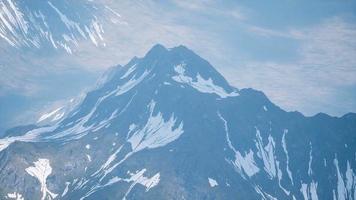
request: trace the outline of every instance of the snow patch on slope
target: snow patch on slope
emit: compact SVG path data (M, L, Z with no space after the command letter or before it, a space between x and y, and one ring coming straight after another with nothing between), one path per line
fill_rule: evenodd
M64 190L61 196L63 197L64 196L68 193L69 189L70 182L66 182L65 185L66 185Z
M8 199L20 200L24 200L24 196L23 198L22 194L15 192L13 193L8 193L7 196Z
M0 140L0 152L5 149L11 144L17 141L26 142L32 142L37 141L40 135L46 132L48 132L53 131L56 127L57 126L53 126L51 127L43 127L32 130L28 132L21 136L6 137L1 139Z
M313 150L312 148L312 144L310 142L309 146L310 145L309 159L308 168L308 175L311 176L312 176L313 173L312 168L312 164L313 158L312 154Z
M238 172L243 176L243 171L249 177L253 176L254 175L259 172L259 168L257 167L255 162L254 159L254 154L252 150L250 149L251 150L247 153L245 153L245 156L242 156L242 154L234 148L230 139L229 132L227 124L227 121L223 118L219 112L218 111L218 115L220 119L224 122L224 126L226 137L227 143L229 147L235 154L235 161L232 162L232 163Z
M264 111L268 111L267 107L264 105L263 108Z
M42 114L37 121L38 124L41 125L46 125L60 123L60 120L64 118L72 111L77 107L82 100L83 99L83 95L79 95L78 97L70 99L71 100L65 101L60 107L56 106L57 108L49 110L48 112L47 108L45 112L41 112Z
M303 196L304 200L318 200L317 189L318 184L313 181L309 184L302 183L301 186L300 190Z
M121 79L125 79L126 78L136 70L136 65L138 64L135 64L131 66L125 73L121 78Z
M63 113L62 115L61 113L56 115L55 114L59 112L62 108L63 107L60 107L48 113L43 114L38 120L37 123L38 123L53 116L55 117L52 119L53 121L60 118L65 114Z
M208 180L210 187L214 187L218 186L218 184L216 180L212 178L208 178Z
M339 162L337 158L334 158L334 164L336 168L337 176L337 183L336 187L337 191L337 197L336 199L336 195L334 199L341 200L351 199L355 199L356 195L356 176L352 169L349 161L347 161L347 168L345 174L345 179L342 172L340 171ZM335 191L333 191L334 193L335 195Z
M135 173L130 173L130 176L132 176L128 179L123 179L127 182L135 182L140 184L146 187L146 192L157 185L159 185L158 184L160 180L160 173L156 173L155 175L150 178L145 177L144 174L146 171L146 169L143 169Z
M254 186L255 191L263 198L260 199L267 200L277 200L277 198L276 198L264 191L263 190L263 189L258 186L257 184L256 186Z
M57 139L61 138L68 137L67 139L78 139L82 137L87 134L90 130L94 131L94 132L105 126L115 117L116 117L116 111L107 119L99 123L99 125L95 126L95 124L92 124L88 125L87 122L91 119L93 115L97 110L97 109L102 102L107 98L113 94L113 92L110 93L105 95L99 98L89 113L79 119L75 122L75 125L62 131L50 136L48 136L44 139Z
M126 160L133 155L138 152L145 149L149 149L161 147L166 145L170 143L179 138L179 137L183 132L183 121L177 124L177 120L173 115L166 121L165 121L161 112L158 112L155 116L153 113L156 103L152 100L148 106L149 108L149 116L147 121L144 126L140 128L132 123L129 127L129 132L127 136L127 141L131 146L132 151L128 152L121 160L117 161L118 154L121 152L123 145L116 149L116 151L112 154L109 157L103 165L93 174L90 176L95 176L100 177L100 182L117 167ZM131 131L133 133L130 135ZM134 132L132 131L137 130Z
M129 80L122 85L118 86L116 90L115 89L116 96L122 95L123 94L127 92L133 88L141 82L149 73L149 71L145 70L143 74L139 77L138 78L134 77Z
M146 189L145 191L147 192L154 187L157 186L160 181L160 174L159 172L150 178L143 176L146 171L146 169L142 169L133 173L127 172L130 177L126 178L121 178L116 176L112 177L109 181L104 184L100 184L100 183L91 188L88 193L87 193L82 197L79 199L84 199L88 197L97 191L108 186L115 184L119 182L124 182L131 183L123 198L124 200L128 196L131 191L135 186L135 185L139 184L145 187Z
M179 138L179 137L183 132L183 122L180 122L179 125L176 124L177 120L173 114L166 122L164 119L161 112L158 112L157 115L153 115L153 111L156 103L152 100L149 106L150 110L150 115L145 125L142 129L136 131L132 135L127 141L131 143L132 150L135 152L142 150L146 148L155 148L164 146L169 143Z
M212 79L211 78L207 79L204 79L198 72L195 82L192 77L185 75L185 66L187 66L183 63L178 65L177 64L174 68L174 69L177 74L177 75L173 76L172 79L177 82L187 84L199 91L203 93L210 93L215 94L222 98L232 97L236 96L240 96L239 95L236 91L229 93L224 90L224 88L214 84Z
M53 199L57 197L57 194L51 192L47 187L47 182L46 184L47 178L52 172L52 168L51 167L48 159L41 159L41 158L34 162L34 166L29 167L25 169L27 173L36 178L37 178L41 185L42 198L40 199L42 200L46 199L46 197Z
M268 144L264 147L263 148L262 138L260 134L260 132L256 127L256 136L257 140L255 141L256 147L258 150L258 154L257 154L262 160L264 164L264 169L270 177L271 179L276 177L277 173L276 166L274 151L275 143L272 136L270 134L268 137Z
M286 139L286 135L288 132L287 128L286 130L285 128L282 138L282 144L283 150L285 154L287 159L286 162L286 169L288 176L291 181L292 185L294 185L294 183L292 173L289 167L289 157L287 147Z

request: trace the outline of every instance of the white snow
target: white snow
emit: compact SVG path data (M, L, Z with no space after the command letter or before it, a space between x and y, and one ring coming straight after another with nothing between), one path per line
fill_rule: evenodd
M279 161L276 160L277 175L278 181L278 185L284 192L288 197L290 193L290 192L282 186L281 181L283 177L283 175L282 171L279 166Z
M255 162L254 159L254 154L252 150L250 149L248 153L244 156L241 155L240 152L236 152L236 158L235 163L237 167L241 170L241 168L243 169L246 174L250 177L254 175L259 172L259 168L257 167Z
M267 107L264 105L263 107L264 111L268 111Z
M311 141L309 145L310 145L309 159L308 168L308 175L311 176L313 172L312 169L312 162L313 158L312 153L312 146Z
M48 2L48 3L58 15L63 23L67 28L69 30L78 32L82 37L86 39L89 38L95 46L98 46L99 42L99 41L103 41L102 33L104 32L101 25L99 23L96 18L92 19L90 24L84 26L84 32L83 30L78 23L70 19L56 7L50 2ZM73 35L69 38L68 37L64 37L65 42L66 41L73 41L74 44L77 44L77 40ZM66 43L61 45L65 48L69 48ZM71 51L68 52L71 53Z
M109 167L114 160L116 159L118 154L121 150L123 146L122 144L118 149L116 149L114 153L110 155L108 159L106 161L92 176L98 175L101 171L104 171L104 176L102 177L105 177L105 175L111 172L118 164L117 162L113 167L109 168Z
M57 194L51 192L47 187L47 182L46 184L47 178L52 172L52 169L50 165L49 161L50 160L41 158L34 162L34 166L29 167L25 169L27 173L36 178L37 178L41 185L42 196L41 200L47 199L45 198L48 197L49 197L53 199L56 198Z
M173 76L172 79L177 82L180 83L187 84L199 91L203 93L212 93L217 95L222 98L232 97L237 96L240 94L235 91L230 93L227 93L223 88L219 86L214 84L212 79L211 78L205 79L198 73L195 82L192 77L185 75L185 63L183 63L178 65L174 66L174 69L177 74L178 75Z
M157 115L153 116L153 111L155 107L155 102L152 100L149 106L150 108L150 115L144 127L136 131L132 135L128 140L131 144L133 151L136 152L142 150L146 148L155 148L163 146L179 138L179 137L183 132L183 122L180 122L179 125L176 124L177 120L172 113L170 118L166 121L164 120L161 112L158 112Z
M256 137L257 139L255 143L256 143L256 148L258 149L258 153L257 155L263 160L264 166L264 170L267 172L271 179L276 177L276 167L274 151L275 143L271 135L268 136L268 144L264 147L263 148L262 138L259 131L256 126Z
M91 148L90 144L86 144L85 148L89 150Z
M55 139L62 138L67 136L71 137L67 139L78 139L82 137L87 134L89 130L94 129L94 130L99 128L95 127L94 124L87 125L88 120L91 118L96 111L98 107L101 103L102 102L111 95L111 93L106 95L99 98L92 109L88 114L81 118L77 120L75 125L73 127L69 128L50 136L49 136L44 139ZM103 127L107 124L100 124L99 127Z
M354 193L354 197L356 194L356 178L355 174L354 174L349 161L347 161L347 167L345 175L346 175L346 187L348 194L349 199L353 199L352 197L352 193ZM352 192L352 190L353 190L355 191Z
M282 137L282 144L283 150L285 154L287 159L286 162L286 169L288 176L291 181L292 185L294 185L294 183L292 173L289 167L289 157L287 148L286 137L287 132L288 134L288 129L285 129Z
M23 45L27 45L27 41L20 40L18 39L22 37L22 35L26 35L28 32L28 24L24 17L24 14L19 10L17 4L16 6L16 1L13 2L12 0L6 0L6 4L4 0L0 2L0 36L4 39L12 46Z
M120 178L116 176L112 178L104 185L104 187L107 186L114 184L120 181L122 181L122 178Z
M112 14L110 20L111 22L115 24L119 23L121 25L126 25L127 27L128 23L129 22L124 21L119 13L118 13L111 8L109 6L105 5L105 8Z
M318 184L313 181L309 184L303 183L301 185L300 192L302 193L304 200L318 200L317 189Z
M104 41L103 34L104 32L103 28L96 16L92 16L90 21L85 21L86 25L80 24L83 22L75 22L75 20L70 19L71 15L66 15L64 10L60 7L56 7L56 2L47 1L48 4L53 10L46 10L45 15L41 12L41 8L34 9L17 5L18 1L8 0L4 0L0 2L0 38L3 38L6 42L12 46L20 48L21 47L31 47L40 48L42 43L45 42L57 49L61 47L69 53L73 53L69 46L75 45L76 47L81 39L90 39L94 45L98 45L99 42ZM60 33L51 32L54 26L61 26L64 25L65 29ZM60 19L59 24L48 23L46 20L52 17ZM122 20L118 20L116 15L113 15L111 9L111 20L122 24L126 24ZM49 11L51 15L49 18L47 11Z
M262 198L260 199L267 200L277 200L277 198L276 198L264 191L258 186L256 185L254 188L257 193L261 195Z
M141 128L137 128L137 126L131 124L129 129L132 131L136 130L130 137L128 133L128 141L131 145L132 151L128 153L119 161L113 162L116 160L117 156L121 150L122 146L119 147L106 161L92 176L101 176L100 181L102 180L118 166L122 163L128 158L137 152L147 148L155 148L163 146L177 139L183 132L183 122L176 124L176 118L172 115L168 121L165 121L162 116L162 113L157 113L157 115L153 116L153 111L155 107L155 102L151 101L149 105L149 109L150 115L145 125ZM175 127L175 129L172 128Z
M118 17L121 18L121 15L108 6L106 4L105 7L107 9Z
M96 47L97 45L98 47L98 43L95 36L91 30L86 26L85 25L85 30L87 33L90 39Z
M301 189L300 190L303 195L304 200L308 200L309 199L308 196L307 188L307 184L303 183L302 185L301 183Z
M336 157L334 160L334 164L336 168L337 172L337 190L338 198L336 199L341 200L345 200L347 196L347 192L343 178L341 173L339 169L338 159Z
M208 180L210 187L213 187L218 186L218 185L217 181L212 178L208 178Z
M46 113L42 115L41 116L38 120L37 123L38 123L46 119L50 118L50 117L55 115L57 113L63 108L61 107L58 108L48 113ZM60 114L58 117L57 114L54 118L60 118ZM52 121L56 121L53 119L52 119ZM64 116L64 113L63 114Z
M65 116L79 106L79 105L83 98L83 95L79 95L75 98L73 98L67 101L63 104L55 109L52 109L52 110L41 115L39 119L38 118L37 123L49 124L55 124L51 122L61 123L60 122L59 120L63 119Z
M136 78L136 75L129 80L124 83L123 85L119 85L115 91L116 94L114 95L118 96L123 94L127 92L133 88L141 82L149 73L149 71L145 70L143 74L140 77Z
M356 199L356 176L351 166L349 161L347 161L347 166L345 174L345 178L343 175L344 175L340 170L339 166L339 162L337 158L334 158L334 164L336 168L337 174L337 198L334 198L338 200L352 199Z
M131 183L123 198L123 199L127 199L126 198L134 187L135 185L139 184L145 187L146 189L145 191L147 192L154 187L157 186L160 181L160 174L159 172L149 178L144 176L145 171L146 173L146 168L141 170L137 171L134 173L130 173L128 170L127 174L130 176L127 178L122 178L115 176L110 179L106 184L99 184L91 188L89 192L85 194L81 199L80 197L81 200L86 198L98 190L107 186L109 186L116 183L121 181L129 183Z
M7 194L7 198L17 200L24 200L24 196L23 198L22 194L15 192L13 193L9 193Z
M313 181L314 182L311 182L310 186L310 190L311 200L318 200L317 189L318 184Z
M137 64L135 64L131 66L125 73L121 78L122 79L126 78L127 77L135 71L136 67Z
M52 131L57 127L53 126L51 127L43 127L36 129L30 131L21 136L6 137L1 139L0 140L0 152L5 149L11 144L14 142L18 141L25 142L32 142L37 141L38 137L39 136L43 133Z
M84 178L81 178L79 182L76 183L76 185L73 190L78 190L84 187L85 184L89 182L90 181Z
M129 128L129 132L131 132L138 126L134 124L130 124Z
M93 161L92 160L90 155L88 154L86 155L89 162Z
M160 180L160 174L158 173L152 177L151 178L147 178L143 176L143 175L146 170L147 169L141 169L143 170L139 171L135 174L130 174L131 176L131 178L127 179L124 180L127 182L133 182L125 194L123 198L123 200L127 199L126 198L133 188L137 183L142 185L146 187L146 192L150 190L150 189L158 184Z
M64 190L61 196L62 196L62 197L66 195L69 189L70 182L66 182L65 185L66 185Z
M135 182L140 184L146 187L146 192L150 190L150 189L154 187L159 183L160 179L160 173L155 174L155 175L150 178L148 178L142 175L146 172L146 169L142 169L142 170L136 173L137 174L131 173L130 172L131 177L128 179L125 180L128 182Z
M259 172L259 168L257 167L255 162L254 159L254 154L252 150L250 149L248 153L245 152L245 156L242 156L240 152L235 149L230 139L229 132L227 124L227 121L223 118L219 112L218 111L218 115L220 119L224 122L224 125L227 143L229 147L235 154L235 161L232 162L232 163L240 174L243 175L242 173L242 169L246 174L246 175L250 177L254 175Z
M60 120L65 114L65 112L61 112L61 113L56 114L51 121L53 122L54 121Z

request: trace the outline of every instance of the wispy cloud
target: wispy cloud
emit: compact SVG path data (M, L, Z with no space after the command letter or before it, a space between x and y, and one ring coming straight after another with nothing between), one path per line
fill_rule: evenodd
M356 25L347 22L341 18L337 17L334 17L314 26L300 29L291 29L287 31L282 31L257 27L248 30L266 37L281 37L296 40L299 42L298 55L299 53L299 60L295 61L294 64L315 75L315 80L328 82L332 80L332 84L343 85L348 84L352 85L356 84Z
M203 14L216 15L224 16L226 17L230 17L236 20L242 21L246 19L247 19L247 9L236 5L230 6L222 6L222 4L217 1L211 0L173 0L173 3L179 7L185 10L186 10Z
M300 110L307 115L311 115L321 111L327 111L333 114L340 115L350 111L355 111L356 101L352 92L345 92L352 88L356 90L356 26L347 22L341 18L337 17L325 20L319 24L312 26L298 29L296 28L283 31L258 27L251 27L247 30L263 37L278 37L285 38L297 41L299 45L297 50L298 56L297 60L281 62L271 60L264 62L246 61L243 67L236 69L241 76L235 79L231 77L230 78L235 84L241 87L252 87L260 89L266 92L276 103L289 110Z
M92 42L87 40L80 40L72 55L57 53L53 55L21 55L13 56L18 64L9 62L1 64L7 67L7 78L0 78L0 92L4 87L26 91L26 94L39 94L43 86L36 80L48 74L62 73L73 68L98 74L113 65L124 64L134 56L143 56L150 47L157 43L161 43L169 47L184 44L208 60L222 72L231 82L239 87L251 87L262 90L268 94L274 102L289 110L300 110L307 114L311 114L322 111L334 114L340 114L351 110L354 106L356 101L347 93L345 88L355 88L356 45L355 24L338 17L325 19L319 23L284 27L273 28L257 25L265 19L256 22L256 16L252 8L246 7L233 1L226 3L211 0L199 1L173 0L163 3L152 0L117 1L113 0L97 0L95 4L105 4L109 13L113 16L117 16L120 20L115 24L115 20L110 18L102 23L104 29L103 40L106 46L93 47ZM294 54L292 59L285 58L272 46L264 47L264 43L269 41L282 43L290 41L296 44L291 48ZM333 105L336 101L341 99L352 103ZM275 52L275 57L262 55L266 52ZM264 48L262 53L257 49Z
M247 25L246 27L247 31L248 31L255 34L265 37L281 37L293 39L297 39L294 36L294 34L291 34L290 30L286 31L275 30L267 28L257 26L253 25Z
M202 1L196 0L173 0L174 3L179 6L185 9L194 10L196 10L201 11L206 9L212 6L210 5L214 3L214 1L210 0L200 0Z

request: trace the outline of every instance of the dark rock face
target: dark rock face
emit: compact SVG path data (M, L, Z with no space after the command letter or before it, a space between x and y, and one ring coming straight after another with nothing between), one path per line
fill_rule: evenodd
M308 118L297 112L285 112L268 100L264 93L250 89L239 90L230 86L224 78L206 61L185 47L181 46L169 49L157 44L142 58L135 58L125 66L111 69L93 91L89 92L82 102L56 124L45 127L32 127L21 134L12 133L0 140L0 197L6 199L16 198L20 196L28 199L227 199L355 199L356 178L355 174L356 114L348 114L338 119L322 114Z

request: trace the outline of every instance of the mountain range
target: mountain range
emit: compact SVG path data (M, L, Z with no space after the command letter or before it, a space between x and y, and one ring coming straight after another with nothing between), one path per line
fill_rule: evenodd
M38 124L16 127L7 131L5 136L0 140L0 199L183 199L299 199L310 200L324 199L347 200L356 199L356 114L350 113L340 117L332 117L321 113L311 117L306 117L298 112L286 112L273 103L260 91L252 89L238 89L230 85L218 71L205 60L184 46L180 46L168 49L161 45L155 45L143 58L134 57L127 65L113 67L104 74L93 89L78 103L65 109L59 109L40 118Z

